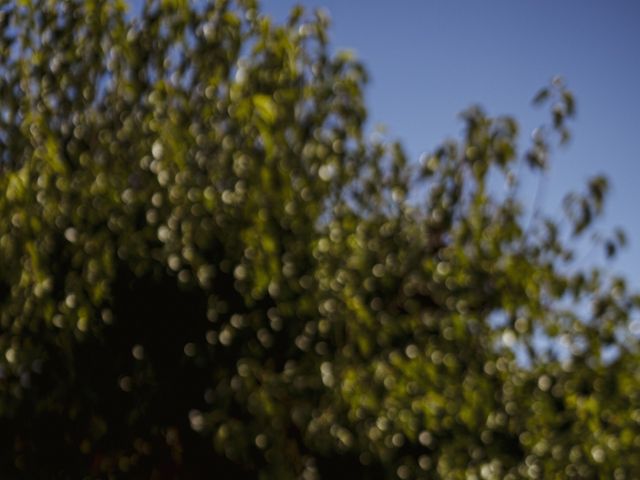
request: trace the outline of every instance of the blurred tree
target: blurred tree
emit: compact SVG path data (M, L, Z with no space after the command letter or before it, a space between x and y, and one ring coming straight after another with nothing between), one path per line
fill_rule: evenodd
M465 135L460 141L445 143L419 165L408 164L400 145L364 137L363 66L347 55L329 53L326 19L319 13L309 19L297 8L284 25L276 25L250 0L206 2L149 1L138 18L127 15L123 1L4 1L0 7L0 409L0 475L4 478L349 478L638 478L640 469L640 379L638 367L638 297L627 292L624 280L597 269L583 271L574 263L573 239L585 235L602 208L607 185L603 177L592 180L585 195L568 195L564 221L538 215L529 223L519 200L517 171L545 169L552 142L568 140L567 121L574 113L574 99L558 79L535 98L551 104L551 122L538 130L529 149L518 154L516 121L509 117L491 118L476 107L464 113ZM503 174L509 183L508 194L499 196L486 185ZM625 238L621 233L604 243L612 255Z

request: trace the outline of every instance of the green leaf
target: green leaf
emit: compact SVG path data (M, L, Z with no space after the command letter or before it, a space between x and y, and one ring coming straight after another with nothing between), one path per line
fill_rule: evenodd
M539 105L549 98L550 94L550 92L548 88L543 88L537 92L532 101L534 105Z
M271 125L276 121L277 115L277 107L275 103L271 97L267 95L261 94L257 94L252 97L253 99L253 103L259 117L267 124Z

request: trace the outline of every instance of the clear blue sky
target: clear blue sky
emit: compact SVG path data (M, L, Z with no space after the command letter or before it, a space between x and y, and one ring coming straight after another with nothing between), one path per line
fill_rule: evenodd
M557 74L561 74L577 98L578 111L571 144L553 155L553 165L543 190L543 203L547 211L556 212L564 192L579 189L590 176L604 172L611 180L611 191L604 221L599 224L601 231L621 224L629 235L629 245L613 266L613 271L623 271L636 286L640 286L640 147L640 1L548 0L456 0L406 0L395 2L376 0L265 0L262 4L264 12L283 20L292 6L299 3L310 9L325 7L332 19L331 39L335 49L352 49L368 68L371 78L367 93L371 124L383 123L390 135L401 140L412 158L432 149L445 138L459 135L461 127L456 115L471 104L480 104L491 114L513 114L521 121L524 136L546 118L545 112L532 108L530 101L535 92ZM587 254L583 264L599 261L598 250Z

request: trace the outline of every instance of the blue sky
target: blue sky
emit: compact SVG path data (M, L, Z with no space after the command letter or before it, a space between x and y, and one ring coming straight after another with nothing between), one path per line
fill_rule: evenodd
M640 287L640 218L636 212L640 207L640 14L640 2L630 0L609 2L586 0L508 0L406 1L268 0L262 2L263 10L281 21L293 5L299 3L310 9L324 7L332 17L331 39L335 49L352 49L368 68L372 80L366 89L371 125L384 123L390 136L400 139L414 160L446 138L458 136L462 127L456 115L471 104L480 104L491 114L513 114L520 121L524 138L546 118L546 112L533 108L530 101L536 91L557 74L562 75L577 98L577 117L573 125L573 139L567 148L556 151L542 191L543 205L548 212L556 212L563 196L569 190L580 190L589 177L603 172L610 178L611 190L604 220L597 225L604 233L615 226L623 226L629 236L629 245L612 266L612 270L624 272L634 285ZM598 251L584 248L583 266L602 261ZM525 203L533 203L533 188L523 190Z

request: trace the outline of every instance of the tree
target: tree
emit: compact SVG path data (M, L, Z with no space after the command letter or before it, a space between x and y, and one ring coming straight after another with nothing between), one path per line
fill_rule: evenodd
M624 279L575 265L573 239L587 235L603 204L607 183L602 177L590 181L586 194L567 196L567 215L559 220L542 214L529 221L518 195L520 164L528 165L534 175L545 168L555 140L566 141L575 101L559 80L535 98L551 104L552 117L522 154L515 119L489 116L477 107L464 113L464 138L441 146L420 165L410 164L398 143L366 139L362 91L367 72L350 55L329 53L326 18L295 9L285 24L276 25L250 0L205 2L148 1L139 19L128 15L123 1L5 2L0 10L0 219L0 471L5 478L321 478L356 476L360 478L633 478L640 474L640 383L636 312L640 298L626 290ZM503 175L511 185L506 196L491 191L487 180ZM620 232L604 243L610 255L625 241Z

